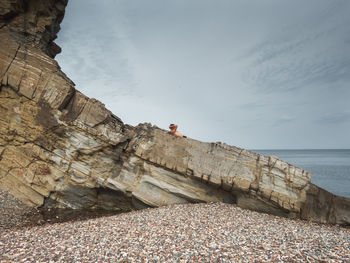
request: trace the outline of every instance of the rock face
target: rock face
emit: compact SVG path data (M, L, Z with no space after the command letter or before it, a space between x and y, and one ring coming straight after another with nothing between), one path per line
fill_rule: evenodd
M1 2L0 13L0 187L29 206L83 209L131 210L187 202L222 202L235 203L241 207L288 217L305 219L327 223L350 224L350 199L336 196L310 183L312 174L272 156L268 157L246 150L220 143L205 143L194 140L175 137L163 130L149 124L141 124L136 127L126 125L100 102L87 97L75 89L74 84L60 69L53 57L61 50L53 41L56 37L67 1L61 0L5 0Z

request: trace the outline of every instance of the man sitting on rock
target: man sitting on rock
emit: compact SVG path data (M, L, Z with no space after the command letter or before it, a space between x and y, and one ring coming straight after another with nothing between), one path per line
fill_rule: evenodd
M182 137L187 138L187 137L177 131L178 125L174 124L170 124L169 128L170 130L170 132L169 133L173 135L178 137Z

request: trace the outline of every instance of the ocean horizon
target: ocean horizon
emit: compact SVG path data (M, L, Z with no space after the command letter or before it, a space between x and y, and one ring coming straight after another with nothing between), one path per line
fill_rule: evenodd
M283 160L293 165L301 168L311 173L312 177L311 182L316 185L334 194L350 198L350 149L253 149L252 151L268 156L270 155L274 155Z

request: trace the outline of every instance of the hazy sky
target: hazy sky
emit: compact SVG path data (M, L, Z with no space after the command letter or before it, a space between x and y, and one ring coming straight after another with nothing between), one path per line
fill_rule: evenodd
M141 122L150 122L164 129L171 123L178 123L179 131L192 138L210 142L219 141L248 149L315 148L350 148L350 0L147 0L70 0L56 41L62 48L62 53L56 57L62 69L75 83L77 89L90 97L97 98L126 123L136 125Z

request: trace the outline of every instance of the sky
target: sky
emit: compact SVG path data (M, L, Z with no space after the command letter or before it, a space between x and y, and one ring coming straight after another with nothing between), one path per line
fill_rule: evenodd
M133 125L148 122L166 130L171 122L179 125L178 131L194 139L209 142L221 142L248 149L350 149L350 0L186 0L70 0L56 42L63 50L56 58L63 71L76 85L76 89L88 96L99 100L125 123Z

